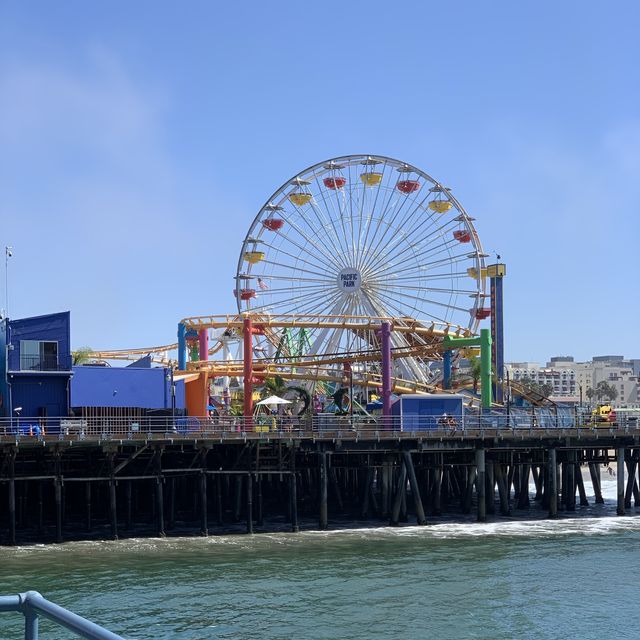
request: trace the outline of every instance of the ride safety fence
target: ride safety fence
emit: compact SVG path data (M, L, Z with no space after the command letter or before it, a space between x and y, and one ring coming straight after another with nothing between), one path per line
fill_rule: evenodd
M497 412L467 412L461 415L415 415L393 416L316 414L312 416L258 415L250 417L233 416L179 417L123 417L51 419L27 418L0 419L0 440L80 441L91 440L192 439L196 438L235 439L248 436L259 437L332 437L351 434L361 438L389 437L398 434L439 437L443 434L470 435L485 431L508 432L570 430L605 430L611 432L627 432L637 430L640 426L635 417L623 416L614 421L595 421L590 412L571 409L532 408L526 411Z
M124 640L122 637L48 600L35 591L29 591L17 595L0 596L0 612L15 612L20 613L24 616L25 626L24 640L39 640L39 617L44 617L58 625L71 631L75 636L92 640Z

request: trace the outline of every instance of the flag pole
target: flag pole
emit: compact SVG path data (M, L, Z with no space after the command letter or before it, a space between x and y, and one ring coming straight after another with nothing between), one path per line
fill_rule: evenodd
M8 318L9 316L9 303L8 280L8 266L9 258L12 257L12 246L5 246L5 313Z

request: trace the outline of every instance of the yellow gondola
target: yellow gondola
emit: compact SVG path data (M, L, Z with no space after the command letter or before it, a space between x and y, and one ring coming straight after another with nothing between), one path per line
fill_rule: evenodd
M476 268L472 267L467 269L467 273L471 278L478 279L478 272ZM486 278L487 276L487 269L485 268L481 268L480 272L481 278Z
M288 195L289 199L294 205L298 206L302 206L308 204L312 197L312 194L307 192L296 192Z
M382 173L374 172L367 172L360 175L361 180L365 186L369 187L379 185L382 179Z
M437 213L445 213L449 211L452 207L451 202L444 200L435 200L428 203L428 208Z
M264 259L265 253L261 251L248 251L244 253L244 260L251 264L255 264L259 262Z

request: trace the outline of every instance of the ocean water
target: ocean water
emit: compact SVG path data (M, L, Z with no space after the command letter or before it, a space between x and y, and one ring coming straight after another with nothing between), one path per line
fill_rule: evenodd
M426 527L344 529L337 531L157 539L133 539L114 542L78 542L0 549L0 593L9 594L32 589L130 639L173 639L352 639L393 638L411 639L518 638L639 638L640 608L636 606L640 568L640 514L615 518L615 482L603 482L607 504L576 510L576 517L562 517L557 521L501 519L485 524L442 520ZM21 638L20 615L0 613L0 639ZM40 634L43 639L69 639L70 635L43 621Z

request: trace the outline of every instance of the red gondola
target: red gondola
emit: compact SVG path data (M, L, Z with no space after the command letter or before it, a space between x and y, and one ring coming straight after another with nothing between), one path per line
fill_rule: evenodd
M471 240L471 235L468 231L464 230L457 230L453 232L453 237L457 240L462 243L469 243Z
M416 191L420 188L420 183L415 180L403 180L398 182L396 186L399 191L405 194L409 194Z
M328 177L323 179L323 182L326 187L333 190L340 189L346 184L346 178L339 176L334 177Z
M256 297L256 293L255 289L252 289L244 288L240 290L240 299L243 300L248 300ZM233 292L235 297L237 297L237 291L235 288Z
M488 308L480 308L475 311L475 318L481 320L488 318L491 314L491 310Z
M263 226L267 229L271 231L276 231L280 229L284 226L284 220L277 218L269 218L262 221Z

